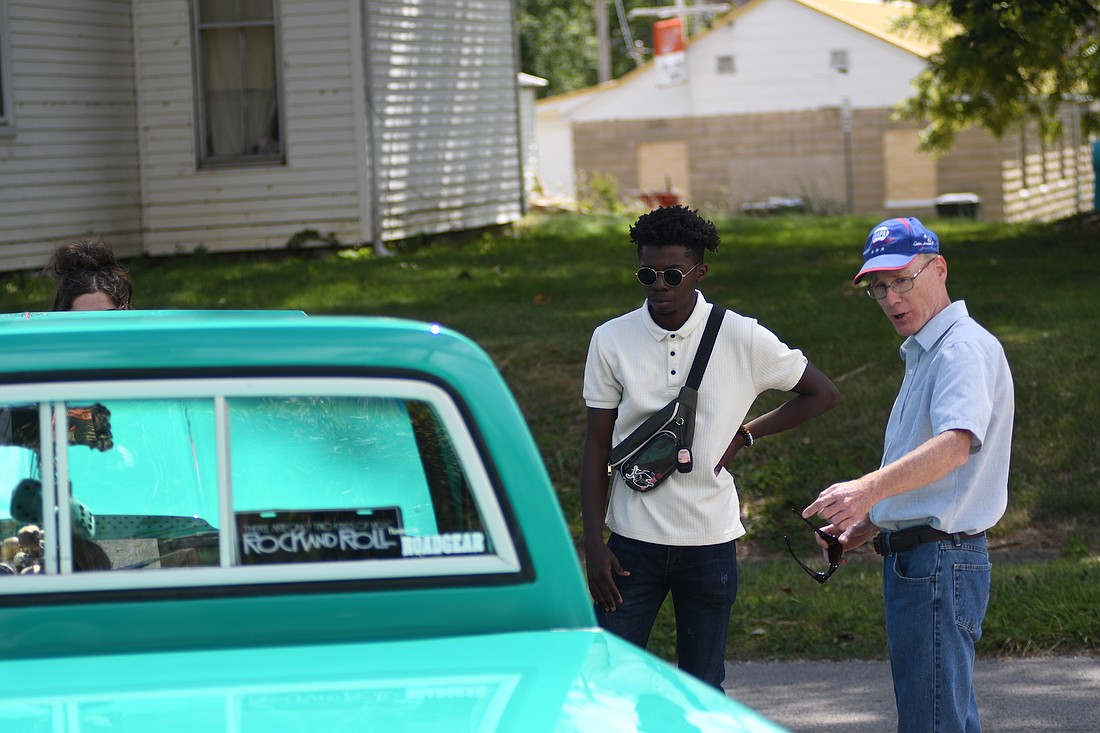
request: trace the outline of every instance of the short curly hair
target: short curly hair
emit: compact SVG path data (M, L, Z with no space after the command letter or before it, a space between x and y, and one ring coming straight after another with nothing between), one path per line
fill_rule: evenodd
M657 208L641 216L629 231L631 241L636 244L640 255L642 247L659 247L673 245L680 245L687 248L695 261L702 261L704 250L717 252L720 241L718 230L714 224L701 216L698 212L681 205Z

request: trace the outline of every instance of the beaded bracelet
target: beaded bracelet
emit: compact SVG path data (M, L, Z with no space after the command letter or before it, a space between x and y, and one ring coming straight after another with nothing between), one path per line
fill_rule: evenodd
M752 447L754 443L754 438L751 432L746 425L741 425L737 432L742 435L745 441L745 447Z

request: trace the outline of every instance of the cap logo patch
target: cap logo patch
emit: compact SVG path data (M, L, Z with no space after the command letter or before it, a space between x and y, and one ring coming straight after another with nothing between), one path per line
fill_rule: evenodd
M876 244L888 238L890 232L888 227L880 227L875 229L871 237L871 243Z

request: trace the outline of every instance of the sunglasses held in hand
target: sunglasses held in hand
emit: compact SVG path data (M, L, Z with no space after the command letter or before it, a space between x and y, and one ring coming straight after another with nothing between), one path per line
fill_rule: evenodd
M837 538L823 531L803 516L796 510L790 510L814 530L814 532L826 542L829 567L826 572L819 572L812 569L802 562L794 551L788 538L784 535L784 540L791 555L803 570L820 584L824 584L838 568L843 552L843 546Z

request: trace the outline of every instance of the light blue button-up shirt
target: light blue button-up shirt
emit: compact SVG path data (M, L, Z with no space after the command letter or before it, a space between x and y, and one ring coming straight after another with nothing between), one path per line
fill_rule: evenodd
M1013 382L1008 364L999 340L970 317L963 301L950 304L902 344L900 352L905 365L905 375L887 425L882 466L894 462L932 438L948 430L966 430L972 435L971 454L966 463L936 482L880 501L871 509L871 520L879 527L891 530L926 524L947 532L977 533L992 527L1005 512L1014 407Z

